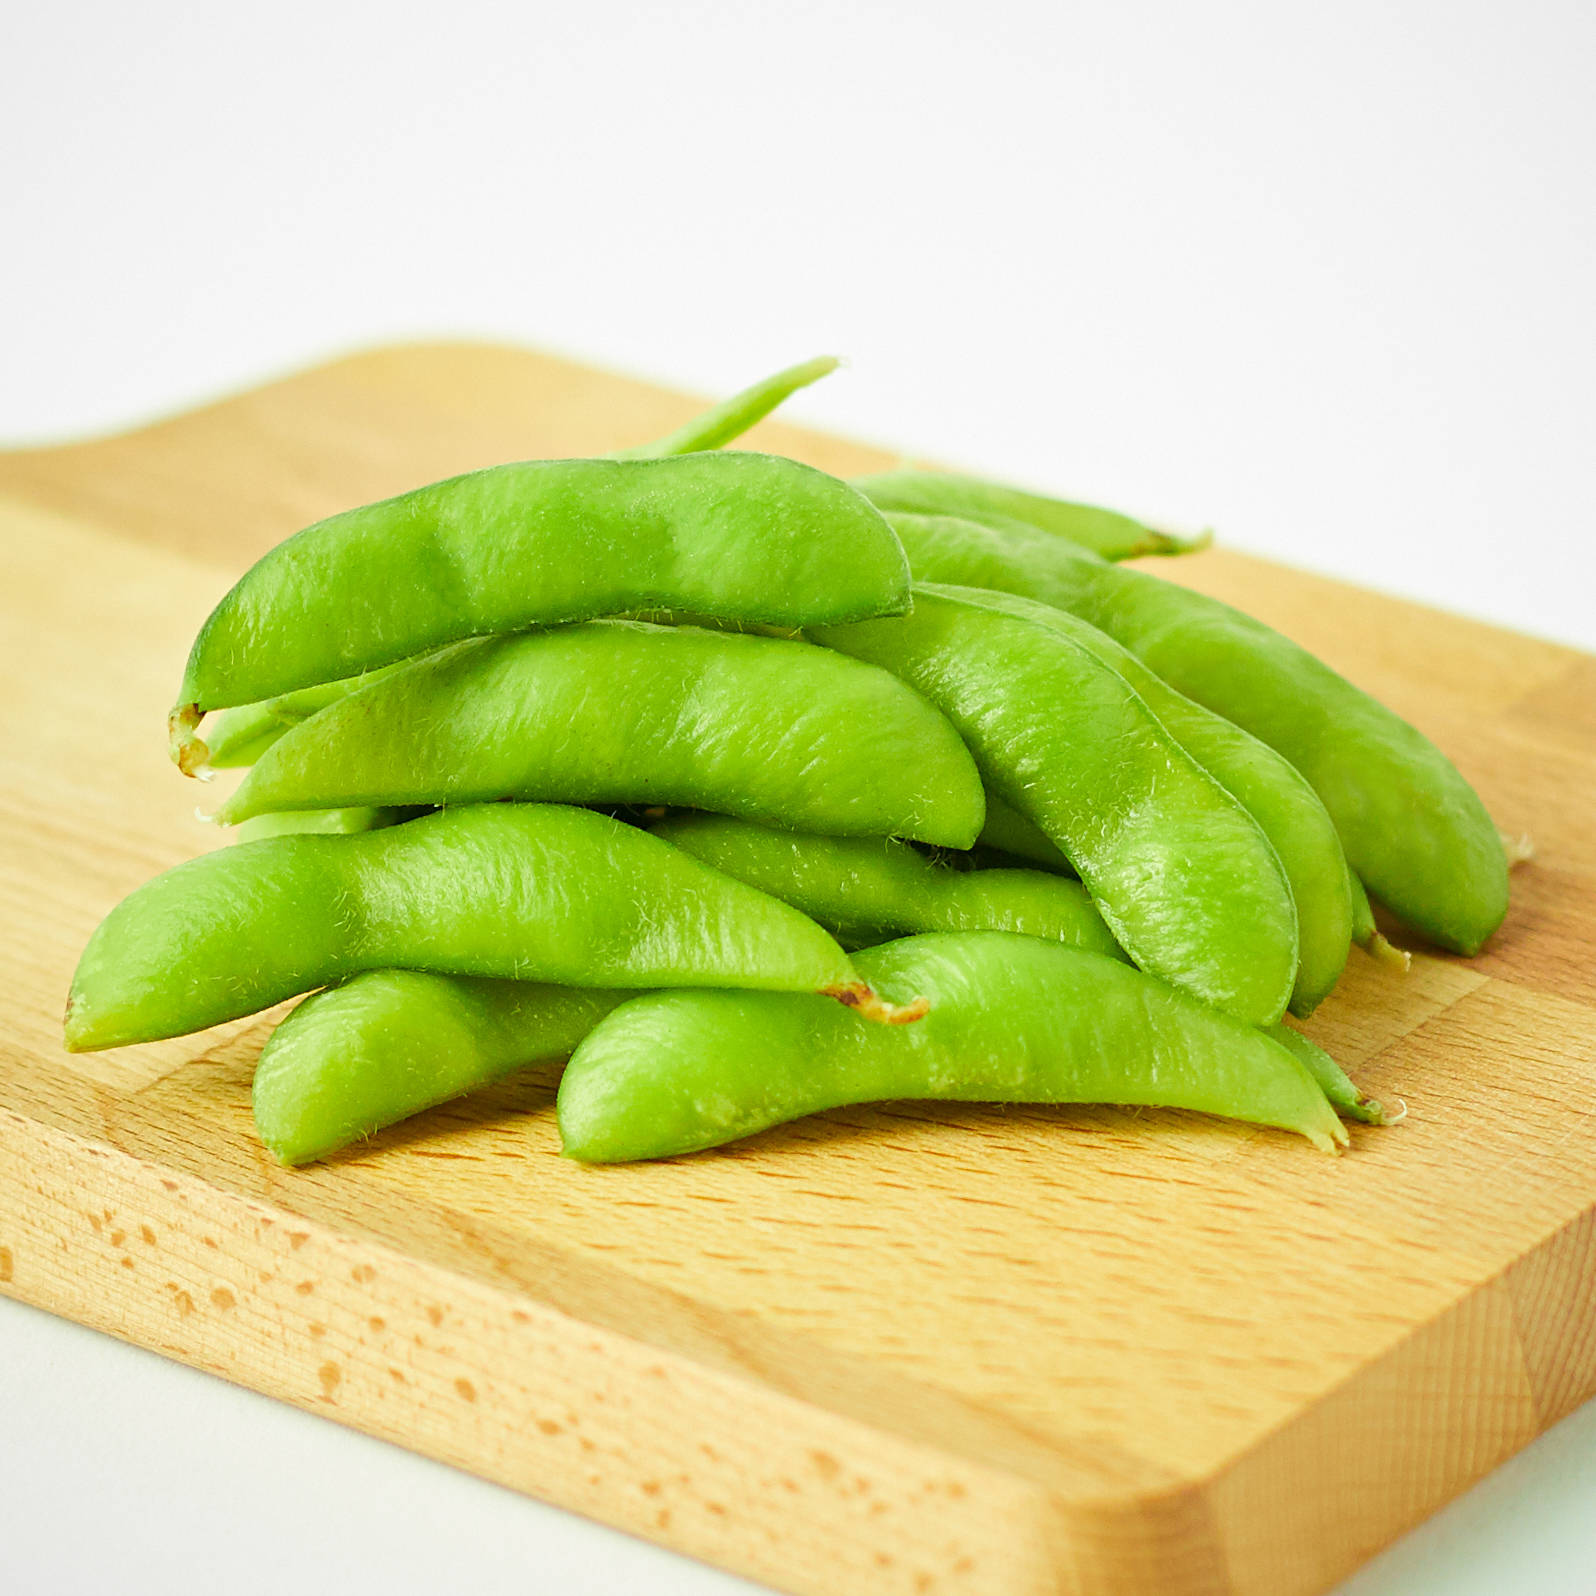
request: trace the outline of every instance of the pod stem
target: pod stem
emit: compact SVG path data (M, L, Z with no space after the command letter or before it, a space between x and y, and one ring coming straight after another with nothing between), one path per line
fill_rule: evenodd
M1520 833L1516 837L1498 827L1498 833L1510 869L1535 858L1535 848L1532 838L1526 833Z
M907 1024L921 1019L930 1011L930 1000L921 996L904 1005L895 1004L881 997L867 983L857 982L848 985L824 988L824 994L852 1009L863 1018L877 1023L890 1024Z
M1381 964L1405 972L1411 968L1412 955L1409 951L1396 947L1380 931L1374 931L1363 946L1364 952Z
M172 759L183 774L200 780L210 780L209 747L196 733L205 713L197 703L180 704L170 712L168 717L169 747Z
M1372 1097L1360 1095L1354 1104L1341 1107L1339 1111L1345 1117L1376 1126L1382 1126L1395 1122L1388 1115L1382 1103Z

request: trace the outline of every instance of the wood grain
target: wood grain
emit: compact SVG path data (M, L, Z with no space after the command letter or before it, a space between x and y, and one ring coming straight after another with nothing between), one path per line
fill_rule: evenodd
M151 873L219 840L164 757L163 718L192 631L235 573L279 537L332 510L505 457L606 451L676 425L694 402L524 351L441 345L362 354L126 436L0 458L0 1290L794 1592L1303 1596L1323 1589L1596 1391L1596 675L1591 657L1219 550L1159 569L1276 623L1419 724L1457 759L1506 829L1535 836L1506 927L1475 962L1421 954L1406 980L1359 957L1311 1028L1372 1091L1404 1097L1410 1117L1329 1161L1286 1137L1169 1112L885 1105L826 1114L719 1152L640 1168L582 1169L558 1157L551 1073L530 1072L301 1173L276 1168L249 1128L249 1072L270 1020L98 1057L60 1052L59 1013L76 953L101 914ZM842 472L884 463L864 448L769 423L752 440Z

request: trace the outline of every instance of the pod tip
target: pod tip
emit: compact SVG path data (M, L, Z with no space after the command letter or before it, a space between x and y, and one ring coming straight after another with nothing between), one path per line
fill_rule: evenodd
M1335 1130L1317 1127L1299 1128L1300 1132L1316 1150L1337 1157L1350 1140L1339 1119L1335 1119Z
M71 1054L94 1050L88 1035L89 1026L82 1013L82 1003L78 989L75 984L68 996L63 1012L63 1042L65 1050Z

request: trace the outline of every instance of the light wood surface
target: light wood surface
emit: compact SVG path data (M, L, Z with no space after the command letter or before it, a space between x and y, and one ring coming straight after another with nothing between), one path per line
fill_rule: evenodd
M1421 955L1405 979L1360 957L1310 1028L1369 1089L1410 1105L1396 1129L1353 1128L1353 1151L1334 1161L1289 1138L1174 1113L895 1105L830 1113L717 1153L643 1167L584 1169L558 1157L550 1074L529 1074L380 1136L358 1153L296 1173L277 1168L252 1136L247 1088L266 1020L114 1054L69 1058L59 1047L59 1017L75 955L104 911L151 873L219 840L193 813L214 798L168 766L162 725L193 630L238 571L279 537L330 511L501 458L610 450L666 429L695 408L689 400L523 351L444 345L363 354L124 437L0 457L0 1290L793 1592L1293 1596L1322 1590L1596 1390L1596 658L1220 551L1157 567L1276 623L1419 724L1456 758L1506 829L1535 837L1506 927L1475 962ZM879 452L770 424L753 441L843 472L883 463Z

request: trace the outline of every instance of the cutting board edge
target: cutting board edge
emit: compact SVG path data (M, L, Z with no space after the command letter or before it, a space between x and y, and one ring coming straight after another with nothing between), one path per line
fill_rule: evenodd
M930 1542L977 1543L1003 1562L1000 1578L962 1586L972 1592L1050 1592L1057 1518L1051 1493L1031 1479L915 1442L632 1336L580 1320L518 1292L499 1288L178 1171L165 1170L117 1148L0 1109L0 1293L545 1501L802 1596L900 1589L900 1583L876 1561L885 1513L900 1518L904 1591L919 1591L914 1574L947 1575L965 1551L939 1569L908 1567ZM763 1468L795 1486L794 1495L747 1487L751 1440ZM699 1473L667 1481L664 1470L683 1452L683 1430L698 1439ZM835 1554L854 1543L861 1555L857 1576L839 1580ZM608 1409L625 1413L605 1439L586 1434ZM543 1377L537 1392L516 1384L517 1360ZM654 1387L654 1405L644 1412L631 1395Z
M975 1596L1110 1590L1121 1596L1315 1596L1473 1484L1596 1391L1596 1335L1557 1342L1555 1326L1592 1318L1596 1291L1596 1202L1217 1471L1095 1490L921 1440L780 1390L751 1370L734 1373L387 1246L6 1110L13 1133L0 1143L0 1292L521 1492L802 1596L892 1591L924 1591L915 1578L961 1576L952 1587ZM670 1388L634 1436L583 1473L570 1467L579 1419L656 1380ZM522 1402L559 1406L564 1417L521 1424L495 1382L513 1381L518 1341L530 1338L548 1362L519 1353L526 1371L553 1374L554 1391L516 1385ZM1485 1387L1522 1376L1514 1423L1445 1376L1462 1337ZM686 1421L702 1433L703 1474L677 1483L699 1512L673 1509L660 1476ZM747 1483L760 1467L808 1501L791 1513L792 1495ZM1365 1453L1330 1443L1360 1427L1373 1437ZM388 1353L376 1358L361 1329L381 1325ZM1584 1268L1550 1272L1545 1265L1570 1251ZM576 1436L577 1457L602 1457L602 1444ZM838 1568L838 1549L858 1545L859 1568ZM1436 1433L1449 1438L1441 1467L1427 1445ZM877 1560L884 1538L903 1547L884 1568ZM883 1537L882 1512L900 1521L899 1534ZM244 1315L271 1329L239 1335ZM110 1273L118 1295L95 1289Z
M1539 1241L1420 1323L1333 1388L1214 1470L1201 1485L1215 1518L1227 1568L1226 1596L1317 1596L1484 1478L1583 1403L1596 1397L1596 1202L1595 1198L1578 1213L1549 1228ZM1369 1437L1369 1449L1348 1444L1348 1437ZM1314 1557L1322 1566L1305 1577L1304 1562Z
M533 345L519 345L487 337L443 336L370 341L329 347L237 382L208 385L187 399L175 399L163 407L71 435L0 442L0 475L9 464L58 458L79 450L87 453L107 444L135 443L152 435L186 428L192 423L204 423L307 380L354 376L358 381L374 373L384 362L419 357L530 358L540 362L564 366L682 400L689 397L661 382L643 378Z

